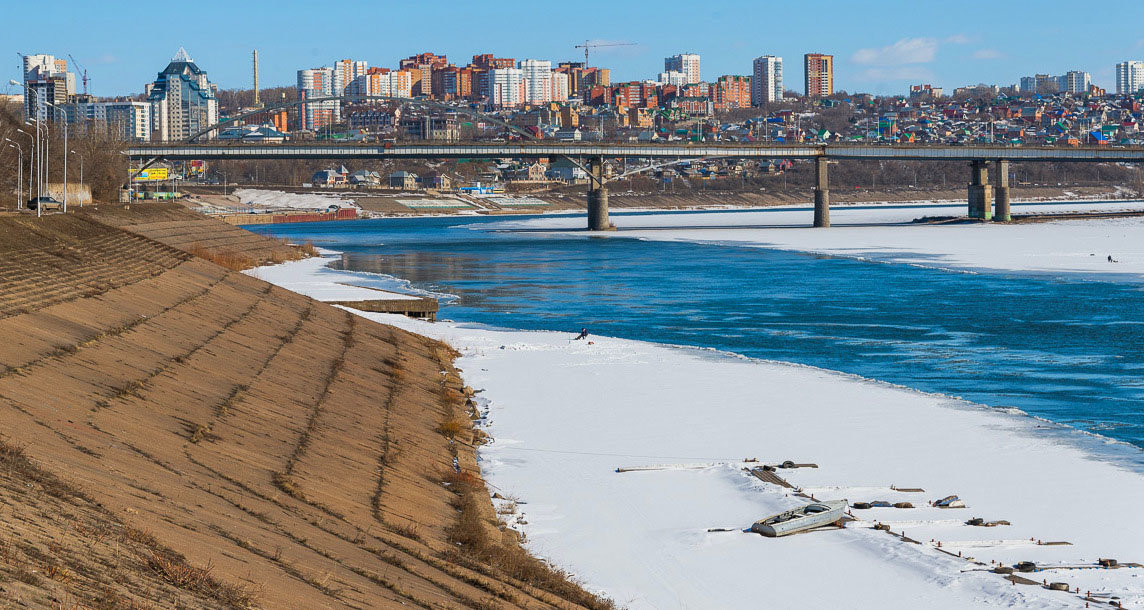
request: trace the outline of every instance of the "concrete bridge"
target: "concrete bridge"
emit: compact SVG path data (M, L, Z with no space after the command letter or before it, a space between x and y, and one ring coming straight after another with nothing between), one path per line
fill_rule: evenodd
M430 143L371 145L311 143L259 144L216 144L208 143L142 144L129 147L125 152L130 159L148 165L159 160L357 159L452 158L517 158L566 157L586 170L590 179L588 195L588 229L609 231L607 178L604 174L604 160L610 158L643 158L651 160L720 158L793 159L814 160L816 169L814 227L828 227L830 223L828 165L830 161L865 160L963 161L969 164L968 217L1008 222L1010 215L1008 175L1010 162L1144 162L1144 147L1079 147L892 145L782 145L729 143L689 144L564 143L529 141L508 143ZM995 166L996 184L989 181L989 164ZM660 163L625 175L668 164Z

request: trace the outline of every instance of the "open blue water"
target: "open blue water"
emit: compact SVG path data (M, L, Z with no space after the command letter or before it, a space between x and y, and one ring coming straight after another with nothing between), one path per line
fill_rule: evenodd
M807 364L954 396L991 406L1016 407L1035 415L1144 446L1144 285L996 273L972 274L751 248L485 230L480 227L504 218L450 217L248 226L253 231L299 240L342 251L345 268L404 278L418 288L459 296L442 307L440 317L510 328L579 331L663 343L710 347L755 357Z

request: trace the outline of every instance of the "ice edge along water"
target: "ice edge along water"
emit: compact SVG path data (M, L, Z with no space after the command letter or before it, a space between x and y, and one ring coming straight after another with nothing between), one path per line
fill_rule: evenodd
M965 607L971 605L1038 607L1084 606L1079 597L1032 586L1017 586L936 549L930 539L983 561L1091 564L1105 555L1136 562L1144 552L1144 531L1134 525L1144 490L1140 451L1125 444L1015 412L1003 412L856 376L714 352L606 338L574 343L562 333L510 331L443 323L432 325L395 316L362 315L450 342L462 351L466 382L480 390L494 444L481 449L483 471L492 488L522 500L506 518L528 536L530 550L570 569L588 585L631 607L738 607L838 603L895 607ZM706 532L709 527L746 527L757 518L793 506L797 499L742 474L736 459L815 461L822 467L783 473L794 484L814 489L820 499L909 501L920 508L853 511L866 523L880 519L925 544L912 545L866 528L808 534L777 542L738 532ZM1144 603L1144 579L1139 570L1057 570L1031 576L1122 596L1127 606ZM719 463L619 474L615 468L712 457ZM956 512L927 507L925 502L949 493L959 493L971 506ZM971 516L1012 521L1013 526L989 529L959 525ZM278 278L310 274L315 267L287 262ZM924 494L894 492L889 485L925 487ZM356 275L325 270L321 282ZM1072 546L1036 545L1037 540L1067 540Z

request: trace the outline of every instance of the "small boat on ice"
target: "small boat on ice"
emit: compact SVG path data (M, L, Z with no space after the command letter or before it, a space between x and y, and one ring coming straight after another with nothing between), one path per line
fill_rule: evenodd
M777 537L804 531L831 524L841 520L847 505L847 500L838 500L813 503L756 521L751 527L751 531L770 537Z

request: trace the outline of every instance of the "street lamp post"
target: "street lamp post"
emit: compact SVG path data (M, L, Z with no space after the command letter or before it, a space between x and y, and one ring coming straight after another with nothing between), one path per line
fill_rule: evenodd
M43 190L43 181L42 177L43 169L43 150L44 146L41 141L40 124L40 120L30 117L30 121L34 121L35 133L32 156L35 161L35 172L37 212L37 217L42 216L42 208L40 200ZM33 122L25 121L25 125L29 126L33 126Z
M83 188L84 160L82 155L71 149L69 152L78 156L80 161L79 188ZM81 196L80 201L80 207L83 207L83 199Z
M45 104L52 108L53 121L58 120L55 118L57 112L64 111L64 144L63 167L63 211L66 215L67 210L68 186L67 164L68 158L67 152L68 150L68 124L66 111L55 104L45 101Z
M16 209L19 211L20 203L23 199L23 153L22 146L18 143L5 137L5 141L9 142L9 148L14 148L18 150L19 157L18 166L18 179L17 202Z

